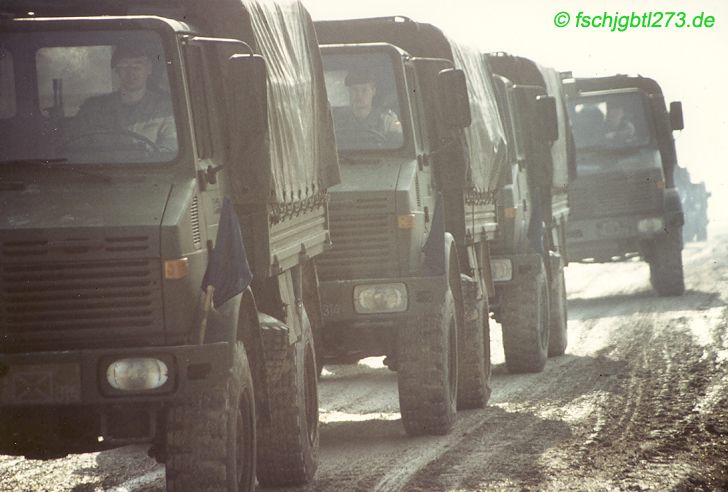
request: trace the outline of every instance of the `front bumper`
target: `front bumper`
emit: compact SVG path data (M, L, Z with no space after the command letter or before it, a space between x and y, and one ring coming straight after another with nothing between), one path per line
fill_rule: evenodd
M543 258L540 254L531 253L527 254L501 255L494 255L491 259L491 264L498 262L505 262L510 264L510 276L504 276L501 278L494 278L494 282L497 290L504 286L515 284L522 282L524 278L532 279L542 270Z
M399 321L436 314L441 308L441 302L447 289L447 281L445 276L431 276L429 277L414 277L325 281L320 283L320 292L323 318L326 325L346 323L350 324L395 321ZM354 289L358 286L374 284L393 284L404 283L407 293L407 307L405 311L392 313L370 313L362 314L356 312L354 300Z
M226 377L231 366L232 354L229 342L220 342L215 344L160 347L106 349L0 354L0 407L20 407L74 405L120 405L146 403L166 403L188 398ZM133 392L115 390L106 382L106 367L115 359L146 357L159 358L167 363L169 371L169 380L159 389Z
M588 259L593 259L597 261L609 261L616 256L620 258L642 253L643 244L665 234L666 230L681 226L683 222L682 211L659 216L654 214L644 214L633 216L609 217L594 219L570 220L568 224L567 243L570 261L578 261ZM659 230L640 230L639 222L650 221L657 218L662 219L663 228Z

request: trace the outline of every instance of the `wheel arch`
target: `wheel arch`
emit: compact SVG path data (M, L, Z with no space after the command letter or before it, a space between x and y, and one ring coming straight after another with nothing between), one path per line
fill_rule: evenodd
M266 378L263 357L264 352L261 327L258 315L258 309L252 289L248 287L242 294L237 324L232 343L242 341L246 351L253 379L254 394L258 418L270 418L270 401L268 391L268 382Z

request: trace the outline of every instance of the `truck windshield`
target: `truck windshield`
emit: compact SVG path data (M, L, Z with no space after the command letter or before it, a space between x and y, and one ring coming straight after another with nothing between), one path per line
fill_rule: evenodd
M607 151L640 147L648 145L651 140L651 128L646 117L645 106L643 96L636 92L613 94L603 94L591 96L584 96L571 100L570 113L575 144L578 150L584 150Z
M338 150L354 150L399 149L404 143L401 107L391 58L387 53L368 53L324 54L323 59L327 92L332 109Z
M0 163L44 162L50 164L105 164L172 161L176 156L178 145L174 113L167 75L167 57L158 33L146 30L66 32L56 30L44 31L0 32L0 133L2 140L0 147Z

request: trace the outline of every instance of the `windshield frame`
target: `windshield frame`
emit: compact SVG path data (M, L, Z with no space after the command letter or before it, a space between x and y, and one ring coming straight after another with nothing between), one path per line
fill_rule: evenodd
M345 157L344 162L349 158L359 155L370 156L370 157L386 155L410 156L415 154L415 130L413 125L412 114L408 92L408 85L404 62L409 58L408 54L399 48L389 43L356 43L354 44L329 44L320 46L321 55L325 74L326 70L326 57L330 55L344 56L351 55L384 54L390 59L399 106L400 114L397 115L402 127L403 144L397 147L341 149L337 147L337 153ZM329 99L332 115L332 119L335 128L334 112Z
M604 145L600 144L580 147L576 138L574 138L574 144L576 153L599 153L603 154L636 152L642 149L651 148L657 149L657 142L656 127L650 97L647 93L638 88L628 88L626 89L606 90L585 92L581 92L576 95L569 98L567 102L569 117L572 123L572 128L575 127L574 109L577 104L586 99L600 99L606 103L606 97L628 95L635 95L640 98L643 111L642 113L648 136L646 140L634 143L628 143L620 145Z
M101 169L138 168L149 169L152 165L155 169L179 165L183 161L188 160L192 150L189 126L185 124L189 113L184 92L179 89L182 83L182 64L177 46L177 35L190 32L181 24L157 17L145 16L121 17L106 16L96 17L22 18L3 23L4 33L13 34L35 34L41 37L46 33L52 34L66 32L81 36L86 33L100 32L115 33L144 30L156 33L166 56L165 67L177 135L177 153L171 160L120 160L111 162L94 159L88 162L73 160L71 156L35 156L25 160L47 161L49 165L62 167L91 168ZM38 89L38 71L33 67L30 94L25 96L34 108L39 106ZM35 57L40 49L67 46L83 46L79 44L73 44L73 40L66 44L57 42L51 43L38 42L33 52ZM11 124L13 120L24 115L18 110L12 117L0 122L0 124ZM19 159L8 159L8 161L0 161L0 169L6 166L17 167L11 163ZM16 99L21 98L16 87Z

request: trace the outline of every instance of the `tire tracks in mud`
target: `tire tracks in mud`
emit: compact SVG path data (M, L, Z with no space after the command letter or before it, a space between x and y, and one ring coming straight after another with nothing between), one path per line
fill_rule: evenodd
M641 334L639 326L633 331L629 348L620 356L629 361L628 375L619 391L599 410L605 422L587 442L580 443L574 453L575 459L585 476L596 485L605 485L621 489L642 488L648 485L660 489L674 489L689 484L693 486L709 486L715 466L721 467L720 462L703 459L695 454L695 447L705 440L705 423L694 407L704 397L712 380L724 380L725 374L715 369L714 357L696 347L685 330L686 320L679 319L658 330L648 328ZM720 390L725 394L725 382Z
M402 488L409 491L466 490L495 490L505 488L535 488L547 490L643 490L709 490L728 489L728 416L728 351L726 347L726 325L725 292L707 292L695 287L682 298L663 299L637 288L629 295L609 293L598 298L582 297L570 311L570 351L593 356L587 365L550 362L545 373L552 378L538 391L511 395L511 403L500 405L517 408L521 415L512 414L510 420L490 434L485 426L477 430L483 433L452 449L418 474ZM691 284L703 288L718 284L725 276L726 264L709 261L716 248L698 253L688 264ZM569 422L568 430L560 443L554 434L554 424ZM523 425L523 413L536 417L553 416L529 427ZM602 348L590 353L589 338L601 338ZM564 399L564 408L548 408L548 392L552 400ZM569 382L586 390L581 397L565 388ZM527 459L529 446L538 451L537 443L547 443L538 455ZM579 409L581 399L581 418L569 418L569 406Z

